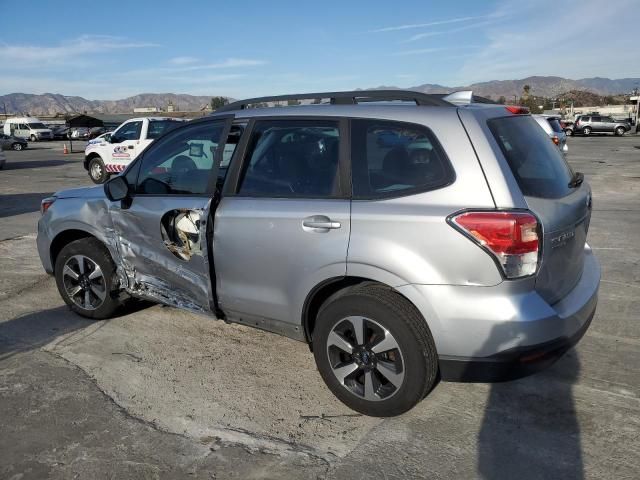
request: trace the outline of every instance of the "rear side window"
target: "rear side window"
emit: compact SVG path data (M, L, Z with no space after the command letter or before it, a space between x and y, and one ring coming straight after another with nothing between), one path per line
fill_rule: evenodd
M182 123L174 120L151 120L149 122L147 136L148 139L156 139L165 132L178 126Z
M245 160L244 174L239 190L239 195L282 198L296 197L319 198L328 198L340 195L339 168L339 127L337 121L315 120L271 120L269 121L257 121L252 131L248 150Z
M431 131L425 127L419 125L380 120L358 119L352 121L351 156L352 160L353 192L354 199L372 199L407 195L440 188L453 182L454 178L453 170L442 148Z
M559 133L563 131L559 121L557 118L549 118L547 120L552 129L555 133Z
M549 139L542 129L537 126L535 120L529 116L513 116L494 119L487 122L489 128L503 153L522 192L526 196L545 198L559 198L568 194L572 190L568 186L573 174L559 150Z

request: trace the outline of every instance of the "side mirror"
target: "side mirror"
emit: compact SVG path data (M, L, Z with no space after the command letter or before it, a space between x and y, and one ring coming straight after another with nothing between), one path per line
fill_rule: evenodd
M126 180L123 176L116 176L105 183L104 188L105 194L109 200L114 201L124 200L128 197L129 191L129 186Z

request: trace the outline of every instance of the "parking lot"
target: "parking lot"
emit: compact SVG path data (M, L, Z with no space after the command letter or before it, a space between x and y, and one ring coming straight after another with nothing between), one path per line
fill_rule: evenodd
M640 467L640 227L640 135L569 137L569 161L574 169L583 172L593 188L594 209L588 238L603 267L598 311L583 341L550 369L528 378L500 385L440 383L419 406L401 417L382 419L361 416L346 408L326 389L307 346L282 337L161 306L139 305L116 319L90 323L67 310L52 279L43 272L34 243L40 199L60 189L90 184L80 153L63 154L63 142L35 143L22 152L6 151L7 163L0 175L0 397L0 478L333 478L337 479L476 478L638 478Z

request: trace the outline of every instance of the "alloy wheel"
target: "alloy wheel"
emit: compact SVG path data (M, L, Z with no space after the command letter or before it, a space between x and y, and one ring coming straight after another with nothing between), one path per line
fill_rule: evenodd
M338 381L354 395L368 401L376 401L385 400L393 396L402 386L405 374L404 363L402 353L398 343L391 333L380 324L368 318L357 316L350 316L338 321L332 329L327 339L327 352L331 368Z
M102 168L99 162L94 162L91 167L91 175L93 179L97 180L101 178L103 173Z
M104 275L99 265L91 259L83 255L74 255L65 262L63 269L63 281L65 290L70 299L78 306L86 310L94 310L100 307L106 298L107 293Z

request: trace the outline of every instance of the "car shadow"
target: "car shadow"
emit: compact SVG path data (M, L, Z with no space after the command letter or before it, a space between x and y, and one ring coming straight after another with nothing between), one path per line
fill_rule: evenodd
M17 161L13 159L7 159L9 160L5 163L4 170L15 170L35 168L43 168L59 166L71 163L77 163L77 161L69 160L45 160L37 161L33 160L23 161Z
M110 320L134 313L148 308L154 304L150 302L139 300L131 300L122 305L109 320L98 321L84 318L74 312L66 305L31 313L0 323L0 363L16 354L40 348L53 342L58 338L64 337L64 345L70 345L83 340L92 335L105 326Z
M71 312L67 306L62 306L51 309L31 313L0 323L0 362L18 353L39 348L50 343L59 337L64 336L89 326L90 322Z
M489 479L507 478L522 480L548 478L584 479L584 468L582 455L580 427L577 418L572 386L578 378L580 370L580 361L576 350L572 349L549 369L532 376L511 382L491 384L478 439L478 471L480 478Z
M52 192L44 192L42 193L28 193L14 194L0 195L0 218L3 218L28 213L39 211L41 200L53 194Z

